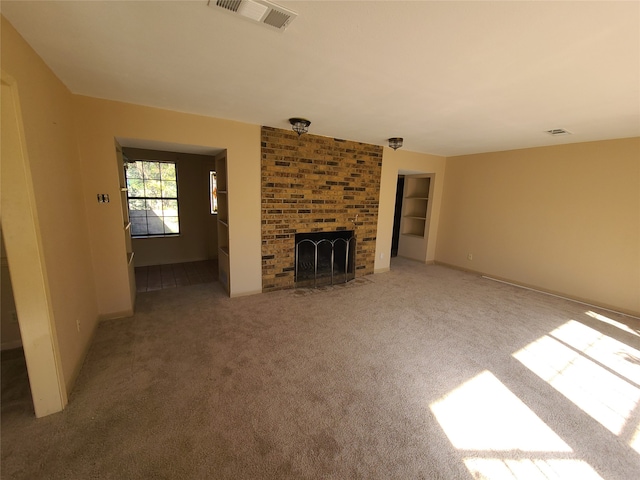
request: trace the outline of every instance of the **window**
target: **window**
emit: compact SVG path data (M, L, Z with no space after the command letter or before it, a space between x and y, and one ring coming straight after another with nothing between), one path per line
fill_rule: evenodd
M127 165L126 174L128 203L132 237L167 236L179 234L178 200L176 166L174 162L146 161L136 161Z
M218 212L217 187L216 171L215 171L210 171L210 208L211 214L217 214Z

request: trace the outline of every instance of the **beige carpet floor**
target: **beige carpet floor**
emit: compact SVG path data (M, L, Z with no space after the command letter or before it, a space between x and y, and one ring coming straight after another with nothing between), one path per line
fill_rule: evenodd
M344 286L312 290L290 290L233 299L226 298L218 283L139 293L136 312L132 318L101 323L66 410L61 413L35 420L19 387L3 384L1 474L3 479L578 479L630 480L640 478L640 321L496 282L456 270L394 258L391 272L361 278Z

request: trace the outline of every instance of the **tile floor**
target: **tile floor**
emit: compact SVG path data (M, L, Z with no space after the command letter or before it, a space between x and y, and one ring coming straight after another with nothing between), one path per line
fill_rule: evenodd
M214 282L218 280L218 269L217 260L206 260L202 261L184 263L139 267L135 267L136 285L137 291L141 292L192 285L194 284Z

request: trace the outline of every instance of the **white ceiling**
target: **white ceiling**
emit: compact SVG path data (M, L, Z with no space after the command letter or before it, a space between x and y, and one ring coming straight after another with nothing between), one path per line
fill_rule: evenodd
M469 1L276 1L299 15L284 32L209 8L206 1L1 1L2 13L73 93L288 129L288 117L301 116L311 120L310 133L383 145L388 137L403 136L406 150L450 156L472 153L635 136L640 135L640 1L574 1ZM573 135L552 138L544 131L555 128L568 129Z

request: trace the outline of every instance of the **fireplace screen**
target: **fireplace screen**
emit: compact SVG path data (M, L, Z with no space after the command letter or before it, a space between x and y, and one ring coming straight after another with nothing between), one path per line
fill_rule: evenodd
M324 232L295 234L295 287L314 287L339 283L345 283L355 278L355 260L356 242L353 231L338 231L334 232Z

